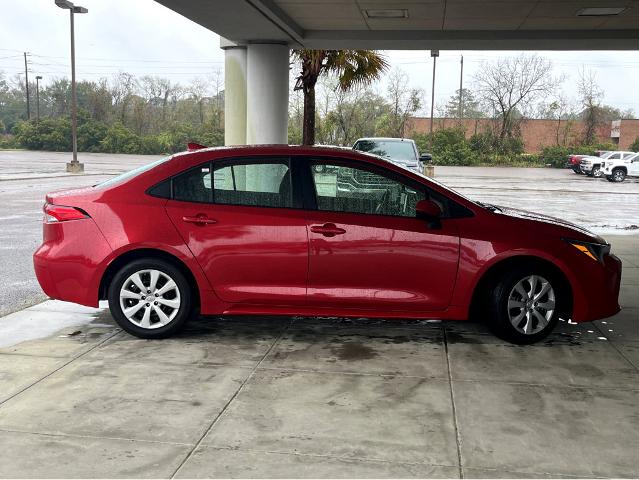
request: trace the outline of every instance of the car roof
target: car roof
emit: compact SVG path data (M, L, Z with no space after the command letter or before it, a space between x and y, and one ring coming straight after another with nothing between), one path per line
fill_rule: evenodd
M415 142L411 139L395 137L364 137L356 140L355 143L359 142L360 141L374 141L395 142Z
M326 146L315 146L274 144L265 144L261 145L244 145L211 147L195 150L180 152L171 156L172 163L181 162L212 160L212 161L224 159L231 157L254 156L273 156L282 155L301 156L344 157L369 161L386 163L387 160L377 155L352 149L348 147Z

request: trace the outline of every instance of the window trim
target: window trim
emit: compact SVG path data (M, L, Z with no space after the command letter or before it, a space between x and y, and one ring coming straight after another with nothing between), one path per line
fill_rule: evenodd
M410 219L413 218L419 220L415 217L396 215L379 214L330 210L319 210L317 203L317 194L312 170L312 166L316 164L322 164L341 165L352 168L359 168L384 176L423 193L426 199L433 193L443 197L452 204L456 205L460 210L466 212L461 215L453 215L441 218L445 220L474 217L474 212L468 208L462 205L443 193L430 188L421 182L390 169L363 161L337 157L308 156L304 156L303 160L304 170L302 190L304 195L304 209L321 212L379 217Z

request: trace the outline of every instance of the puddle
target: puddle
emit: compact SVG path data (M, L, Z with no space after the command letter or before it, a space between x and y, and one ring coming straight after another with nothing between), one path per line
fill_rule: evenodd
M355 361L372 359L379 355L371 348L358 342L347 342L337 348L332 349L332 351L340 360L349 361Z

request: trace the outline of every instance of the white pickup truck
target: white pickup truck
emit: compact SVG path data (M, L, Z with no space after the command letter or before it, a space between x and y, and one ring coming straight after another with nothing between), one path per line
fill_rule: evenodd
M602 177L601 168L601 162L605 160L620 160L634 155L634 152L626 151L611 151L604 153L601 157L593 156L587 156L582 158L580 162L580 169L582 173L588 176L599 178Z
M608 181L613 182L623 182L627 176L639 177L639 153L635 153L634 155L628 156L622 159L606 159L602 161L600 169L603 176L605 176Z

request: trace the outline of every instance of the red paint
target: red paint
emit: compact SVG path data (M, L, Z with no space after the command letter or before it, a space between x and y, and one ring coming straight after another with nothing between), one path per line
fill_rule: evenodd
M99 288L108 266L120 256L136 250L161 251L176 258L192 273L199 293L201 314L229 313L466 319L475 287L486 272L501 261L522 255L550 261L564 273L574 297L573 318L577 322L607 317L619 311L618 299L621 264L614 255L608 255L603 263L594 261L561 239L602 241L587 233L552 219L534 220L519 212L494 213L424 178L375 157L340 149L303 147L265 146L199 150L176 155L170 160L136 176L108 186L56 192L46 196L47 208L58 212L58 221L43 223L44 241L34 255L35 272L44 291L51 297L95 307L103 295ZM298 209L284 209L183 202L154 197L144 192L164 179L209 160L273 155L304 164L304 156L360 161L382 167L419 182L462 205L473 213L469 218L442 219L439 228L424 219ZM425 203L420 210L432 211Z

